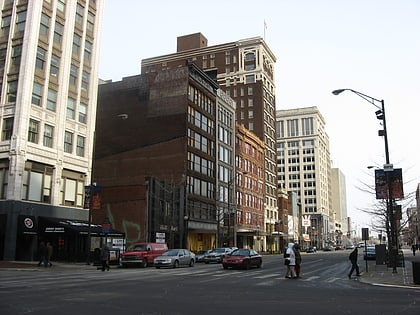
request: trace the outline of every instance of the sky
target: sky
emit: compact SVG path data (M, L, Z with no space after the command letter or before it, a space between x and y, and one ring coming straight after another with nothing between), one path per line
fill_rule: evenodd
M334 167L340 168L346 178L347 210L354 224L351 228L359 230L370 225L373 218L360 210L371 208L375 202L374 195L360 191L361 187L374 185L374 169L368 169L368 165L382 168L385 161L384 137L378 137L378 130L383 128L375 114L377 107L348 90L337 96L331 93L335 89L348 88L384 101L388 136L390 161L395 168L402 168L405 196L413 194L420 182L419 148L420 80L420 0L262 0L258 1L242 0L215 0L211 1L173 0L105 0L101 40L99 78L106 80L120 81L123 77L140 74L141 59L176 53L176 40L178 36L201 32L207 39L210 46L258 36L264 38L277 59L275 65L276 109L286 109L316 106L324 118L330 142L330 156ZM415 207L414 199L410 204Z

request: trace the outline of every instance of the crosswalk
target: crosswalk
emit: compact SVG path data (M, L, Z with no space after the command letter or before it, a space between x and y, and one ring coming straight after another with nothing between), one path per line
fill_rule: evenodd
M39 272L35 271L21 272L13 272L5 273L0 271L0 292L11 289L33 289L42 290L51 286L66 288L77 287L89 282L101 283L112 282L119 282L152 281L169 281L172 279L180 278L184 281L200 283L207 283L215 281L222 281L239 282L243 281L258 286L275 286L284 281L293 283L298 283L306 286L311 285L316 285L322 282L326 285L341 283L349 283L344 276L336 277L332 276L326 277L319 275L303 274L301 278L296 280L286 279L283 271L276 269L253 269L248 271L242 270L224 270L221 268L208 268L199 266L192 268L164 269L147 268L145 269L131 268L127 269L113 269L109 272L103 272L91 269L60 272Z

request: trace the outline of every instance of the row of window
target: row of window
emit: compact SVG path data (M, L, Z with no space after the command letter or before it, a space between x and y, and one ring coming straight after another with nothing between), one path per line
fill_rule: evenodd
M211 98L201 91L195 87L191 85L189 85L188 90L188 99L206 112L212 116L214 115L215 111L215 102Z
M21 196L22 200L32 201L51 204L51 200L53 185L53 169L36 163L27 162L27 166L24 171L22 179L22 183L23 187ZM80 174L68 171L64 171L60 183L59 205L83 207L84 195L84 181L75 178L80 178ZM1 194L1 199L7 199L7 190L9 171L7 167L0 168Z
M287 128L287 133L285 131L285 120L276 120L276 126L277 138L285 138L285 136L292 137L314 135L314 118L312 117L301 118L301 124L299 127L299 119L290 119L286 120ZM301 131L299 131L300 129L301 127Z
M46 147L53 148L54 144L54 126L50 125L46 123L42 125L40 122L34 119L30 119L28 129L28 134L27 141L32 143L39 144L42 136L42 145ZM64 152L72 154L74 153L78 156L83 157L85 156L85 152L86 138L83 136L77 134L75 138L75 134L69 131L65 131L64 140ZM14 117L10 118L5 118L3 121L2 135L1 136L2 141L11 140L13 129ZM41 131L41 125L43 129Z

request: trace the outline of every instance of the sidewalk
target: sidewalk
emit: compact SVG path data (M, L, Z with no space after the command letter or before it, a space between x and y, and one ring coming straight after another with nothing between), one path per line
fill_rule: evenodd
M359 260L359 266L362 272L362 274L358 281L362 281L361 282L379 286L385 286L407 288L411 288L420 289L420 285L414 284L413 271L413 261L420 263L420 252L417 252L414 257L410 249L403 249L404 257L405 262L404 267L397 267L397 272L393 273L392 267L388 267L385 265L376 265L376 262L374 260L368 261L368 272L366 272L366 260Z

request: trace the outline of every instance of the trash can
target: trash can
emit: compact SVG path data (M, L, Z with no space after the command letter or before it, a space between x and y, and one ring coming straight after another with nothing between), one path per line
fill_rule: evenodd
M420 262L418 262L412 261L412 265L413 279L414 284L420 285Z

